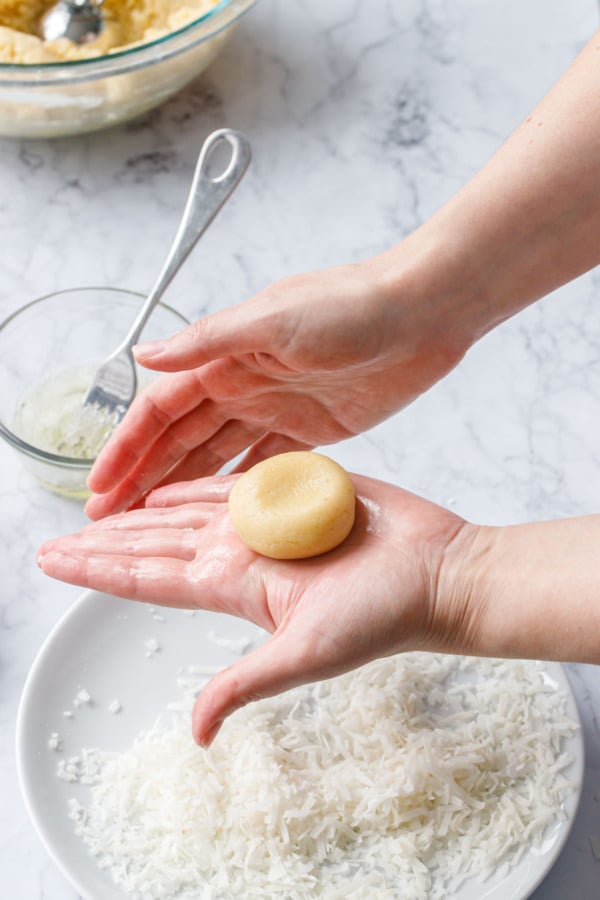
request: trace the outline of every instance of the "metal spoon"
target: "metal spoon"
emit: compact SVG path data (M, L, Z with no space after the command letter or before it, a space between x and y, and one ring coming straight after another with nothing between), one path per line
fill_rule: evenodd
M97 39L105 28L105 20L103 14L102 7L104 0L59 0L56 4L49 8L40 20L39 33L44 40L51 41L66 38L76 44L84 44L89 43Z
M107 417L112 427L116 425L131 403L136 393L137 381L132 350L150 314L181 265L241 179L250 161L251 153L249 141L242 133L229 129L221 129L208 136L201 149L188 198L179 227L166 260L155 284L124 339L110 357L102 363L84 400L84 409L94 407ZM219 145L229 145L230 156L226 168L215 175L210 159Z

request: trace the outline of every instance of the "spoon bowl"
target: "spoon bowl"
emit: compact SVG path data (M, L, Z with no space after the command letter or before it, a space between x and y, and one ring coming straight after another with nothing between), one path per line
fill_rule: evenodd
M102 8L104 0L59 0L56 4L49 8L41 18L39 31L40 37L47 41L53 41L65 38L75 44L86 44L95 41L105 29L105 21Z

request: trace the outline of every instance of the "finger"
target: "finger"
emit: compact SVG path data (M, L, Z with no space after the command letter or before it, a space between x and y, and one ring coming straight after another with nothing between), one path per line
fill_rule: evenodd
M214 503L204 503L183 500L181 504L172 504L172 508L152 508L142 507L123 513L108 517L84 527L80 533L96 533L103 530L124 531L159 529L199 530L214 518L218 508Z
M38 564L44 573L59 580L104 592L120 597L173 607L197 608L198 585L187 579L188 563L180 559L148 558L139 559L128 556L93 555L86 551L49 549L38 557ZM210 610L211 594L206 591L206 608Z
M134 501L127 503L126 498L121 502L121 485L120 487L106 494L93 494L86 503L84 509L88 518L95 522L104 518L133 507ZM127 489L124 485L125 498L127 494Z
M146 499L146 509L176 507L184 504L197 503L204 503L221 504L227 501L231 489L236 480L235 476L228 475L197 479L187 482L179 482L159 487L150 493ZM168 513L167 508L163 512Z
M85 506L86 514L94 521L131 508L154 487L213 474L221 469L223 465L243 451L260 433L258 429L236 420L227 423L203 445L187 453L186 448L195 443L193 422L184 419L152 447L152 453L138 460L135 466L114 490L108 493L92 496ZM183 455L180 465L172 464Z
M311 680L310 655L310 645L304 650L299 642L289 642L282 633L270 638L265 644L216 675L201 692L195 703L192 719L193 738L201 745L207 747L213 740L226 717L249 702L275 695L300 684Z
M155 479L154 483L158 486L175 482L184 481L200 478L217 473L229 462L244 451L263 433L263 429L237 420L233 420L228 422L206 442L194 448L182 458L178 464L170 468L162 480ZM153 447L153 456L155 451Z
M86 503L84 509L88 517L95 523L106 518L144 508L144 496L138 492L137 481L126 478L113 490L105 494L93 494Z
M260 588L255 577L248 573L252 568L254 553L243 546L231 552L226 542L210 539L199 543L195 559L191 560L164 556L124 555L120 546L113 552L98 552L97 548L82 547L60 538L54 545L50 542L40 549L37 562L44 573L60 580L125 598L176 608L202 609L247 617L246 610L252 608L252 598ZM157 553L164 554L164 549L160 546Z
M88 487L95 493L105 493L126 475L159 437L169 429L173 424L194 411L196 415L196 443L218 430L223 420L217 407L206 399L201 383L195 372L159 378L143 391L136 399L106 445L99 454L88 478Z
M114 492L110 492L110 500L103 505L104 510L119 511L131 507L172 470L177 470L177 464L186 460L189 453L201 443L205 453L198 452L194 455L204 462L204 469L192 470L191 474L212 474L220 468L227 459L227 437L234 448L239 445L244 449L251 441L248 430L239 423L228 423L221 428L221 414L213 403L204 402L201 409L196 409L177 421L156 440L145 455L141 446L134 465L128 471ZM169 476L169 481L183 479Z
M246 471L253 466L262 461L272 456L282 453L287 452L313 449L313 446L282 434L274 433L269 433L259 440L255 442L237 465L233 471L237 473Z
M146 479L145 461L141 460L138 467L129 475L122 480L115 489L105 494L98 494L92 495L85 505L85 512L92 521L96 522L106 518L110 518L116 515L142 508L141 503L147 492L157 483L155 478ZM160 466L153 470L160 472Z
M37 559L42 561L45 555L57 551L65 554L104 556L112 557L116 556L137 558L152 557L190 561L195 558L197 547L197 533L191 529L167 528L150 528L135 530L88 528L77 534L63 536L46 542L40 549Z
M248 301L232 308L223 310L192 323L186 328L167 340L143 343L136 346L133 351L137 361L145 367L166 372L170 372L193 368L228 355L236 355L262 348L256 347L257 329L256 302Z

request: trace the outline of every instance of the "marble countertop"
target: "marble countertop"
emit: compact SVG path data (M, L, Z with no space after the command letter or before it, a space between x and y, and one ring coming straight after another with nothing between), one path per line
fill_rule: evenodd
M97 284L148 290L175 229L200 143L211 129L226 125L243 129L252 139L255 160L244 182L169 290L168 301L191 318L239 301L283 275L361 259L387 247L412 230L473 175L562 72L597 26L597 6L590 0L503 0L401 0L261 1L244 20L221 57L190 88L140 121L92 136L50 142L0 141L0 314L2 318L24 302L56 289ZM371 432L336 447L332 454L353 470L393 481L481 522L504 523L596 512L600 509L600 273L584 276L488 335L447 378L407 410ZM85 521L81 506L43 491L21 467L11 448L0 446L0 798L0 869L3 895L14 900L75 900L77 895L49 860L25 812L17 782L13 750L15 718L23 681L43 638L80 591L44 578L35 566L35 548L48 536L77 529ZM600 860L594 857L592 838L600 836L600 668L567 666L583 723L587 763L581 803L572 833L557 864L533 896L538 900L592 899L600 896Z

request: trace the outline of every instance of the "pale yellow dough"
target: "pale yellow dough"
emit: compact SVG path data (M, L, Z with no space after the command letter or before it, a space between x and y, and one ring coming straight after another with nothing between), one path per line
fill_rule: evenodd
M347 537L354 523L355 511L355 496L352 482L347 472L334 461L318 453L300 451L280 454L258 464L239 477L229 497L229 510L232 522L241 539L252 549L262 555L277 559L298 559L320 555L336 547Z
M65 61L98 57L152 41L183 27L211 11L217 4L219 0L105 0L104 9L107 27L99 39L89 44L76 45L65 39L47 43L36 36L40 18L55 0L0 0L0 63L32 64Z

